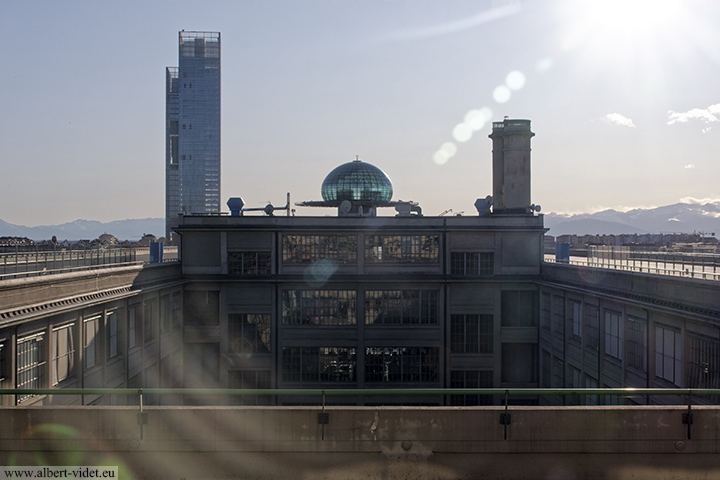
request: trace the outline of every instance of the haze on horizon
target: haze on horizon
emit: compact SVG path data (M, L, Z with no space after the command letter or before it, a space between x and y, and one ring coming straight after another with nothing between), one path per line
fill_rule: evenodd
M533 120L532 199L547 212L590 212L605 208L625 209L720 198L720 94L715 84L720 66L720 3L709 0L524 0L457 0L449 3L426 0L268 0L193 2L186 1L44 2L6 2L0 5L0 23L5 34L0 81L1 220L23 226L59 224L81 218L103 221L164 216L164 159L165 67L177 65L177 31L184 29L222 32L222 199L241 195L249 207L284 204L287 191L293 202L320 199L320 183L333 168L358 156L384 170L394 183L394 199L418 201L428 216L449 210L475 215L473 202L491 193L491 121L509 117ZM299 214L325 214L316 210L297 209Z

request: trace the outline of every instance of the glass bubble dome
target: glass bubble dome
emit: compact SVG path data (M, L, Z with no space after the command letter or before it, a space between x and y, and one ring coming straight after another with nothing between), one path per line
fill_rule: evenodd
M375 166L357 159L339 166L330 172L323 181L321 189L322 197L325 202L340 202L345 200L354 201L371 201L377 203L385 203L390 202L393 192L392 183L385 173Z

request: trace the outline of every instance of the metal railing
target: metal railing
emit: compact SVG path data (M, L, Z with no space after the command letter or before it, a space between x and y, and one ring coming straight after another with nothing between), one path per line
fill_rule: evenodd
M544 255L544 262L571 265L610 269L641 273L720 281L720 259L715 255L709 257L701 255L677 254L664 254L660 252L652 256L645 252L631 252L626 256L606 256L602 255L583 257L570 257L569 261L556 261L554 255Z
M187 395L210 396L299 396L315 397L366 396L402 396L469 395L534 396L567 396L571 395L590 396L599 396L603 395L632 397L647 396L669 396L684 397L720 395L720 389L698 388L693 389L687 388L396 388L374 389L335 389L331 388L275 389L195 388L31 388L18 388L16 389L0 389L0 395L123 395L127 396L146 395Z
M674 404L687 406L687 411L682 414L681 423L687 426L687 438L692 439L693 411L693 397L700 395L715 396L720 395L720 389L648 388L478 388L417 388L401 389L397 388L385 389L230 389L216 388L194 389L152 388L68 388L66 389L0 389L0 395L120 395L137 396L139 435L140 439L144 439L144 427L148 422L148 414L145 408L144 395L239 396L251 395L256 396L310 396L318 397L318 423L321 427L321 439L325 440L325 427L329 422L329 414L326 410L326 397L343 396L385 396L438 395L442 396L463 395L495 395L504 397L503 410L499 417L500 424L503 425L503 438L508 441L508 430L512 422L512 413L518 406L510 406L510 396L516 397L526 395L535 397L542 396L589 395L593 396L606 395L631 397L661 395L667 395L677 398L686 397L686 402ZM637 405L633 408L643 408L645 405ZM167 407L173 405L161 405Z
M73 248L56 248L45 250L37 248L0 248L0 281L15 278L21 278L104 268L144 264L151 261L148 247L139 247L134 245L123 247L104 247L96 246L83 249ZM177 250L174 246L166 249L166 255L162 261L177 262Z

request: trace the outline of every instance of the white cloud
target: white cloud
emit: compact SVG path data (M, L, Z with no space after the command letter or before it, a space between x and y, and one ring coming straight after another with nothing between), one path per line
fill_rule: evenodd
M617 125L631 127L632 129L636 127L631 119L624 116L618 113L611 113L606 115L601 119L608 123L612 123Z
M683 167L686 169L695 169L695 164L693 163L689 164L688 164Z
M720 203L720 198L711 198L707 197L698 199L698 198L691 197L687 196L689 197L684 197L679 199L680 203L695 204L700 204L700 205L708 203Z
M718 122L720 119L718 116L720 113L720 102L703 109L701 108L693 108L686 112L676 112L672 110L668 111L669 118L667 124L671 125L675 123L686 123L691 120L701 120L705 123ZM707 129L703 131L706 133Z

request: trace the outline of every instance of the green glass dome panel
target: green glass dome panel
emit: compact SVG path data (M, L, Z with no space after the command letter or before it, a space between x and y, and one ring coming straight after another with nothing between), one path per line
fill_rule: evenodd
M329 173L322 184L321 191L323 200L327 202L336 202L345 200L354 201L370 201L378 203L385 203L390 202L393 192L391 181L382 170L370 164L356 160L339 166Z

